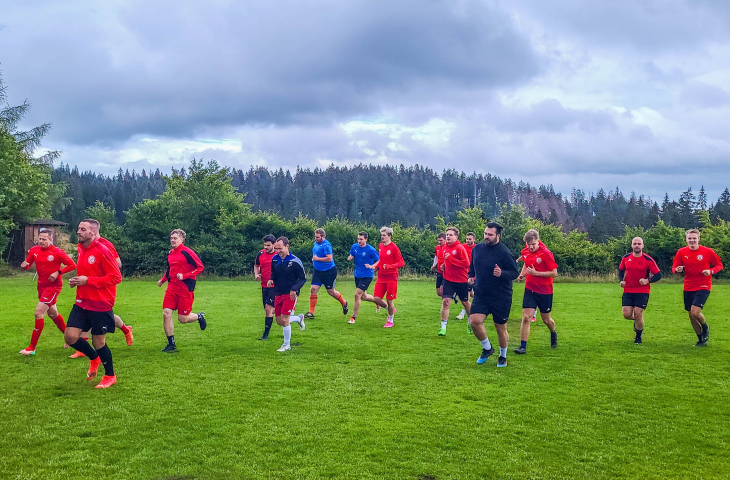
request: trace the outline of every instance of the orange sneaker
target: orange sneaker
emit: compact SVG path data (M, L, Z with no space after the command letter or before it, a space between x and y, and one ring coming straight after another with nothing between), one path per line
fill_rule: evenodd
M94 379L96 377L98 368L101 364L101 360L98 356L95 360L91 360L89 368L87 374L87 380L90 381Z
M102 388L108 388L114 384L116 383L117 379L116 375L111 376L105 375L99 384L97 384L95 388L99 389Z
M69 356L69 358L81 358L86 356L85 354L79 351L76 351L76 352Z
M133 344L134 339L133 334L133 330L131 326L127 326L128 328L128 333L124 334L126 341L127 345L130 346Z

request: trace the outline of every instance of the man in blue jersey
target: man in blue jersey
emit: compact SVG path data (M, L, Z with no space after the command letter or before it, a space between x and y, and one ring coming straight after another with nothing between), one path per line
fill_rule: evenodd
M306 319L313 319L318 297L318 290L324 285L328 294L340 302L342 306L343 315L348 314L348 304L339 291L335 291L335 285L337 274L337 269L334 262L332 245L326 239L325 229L319 228L315 230L315 242L312 250L313 254L312 258L314 270L311 283L309 312L303 316Z
M366 231L360 231L358 235L357 243L353 244L348 257L348 261L354 261L355 267L354 275L356 288L353 313L348 323L352 324L356 323L356 318L358 314L361 302L363 300L372 302L381 307L387 308L387 304L385 300L381 299L377 299L373 296L366 293L373 279L374 275L374 269L373 265L379 260L379 255L377 250L367 243L368 235Z

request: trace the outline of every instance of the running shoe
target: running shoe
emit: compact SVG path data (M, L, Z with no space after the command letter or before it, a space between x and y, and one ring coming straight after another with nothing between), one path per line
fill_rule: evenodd
M18 352L20 353L20 354L28 356L35 355L35 353L36 353L34 349L32 351L30 348L26 348Z
M201 311L201 312L198 313L198 320L200 327L201 330L205 330L207 326L207 322L205 318L205 313Z
M494 354L495 350L492 346L489 350L485 349L482 349L482 353L481 354L477 360L477 364L481 364L485 363L490 356Z
M467 323L467 333L469 334L473 334L473 330L470 323Z
M438 333L438 336L446 336L446 330L445 328L441 328Z
M394 323L390 321L387 321L383 326L383 328L390 328L394 327Z
M501 355L498 359L497 363L497 367L506 367L507 365L507 361L506 357L501 357Z
M133 334L133 330L131 326L127 326L128 330L128 332L124 334L127 345L130 346L133 344L134 339Z
M351 317L348 322L348 324L355 324L356 322L356 321L355 317Z
M167 346L162 349L162 352L167 353L171 353L176 351L176 344L172 343L171 345L169 342Z
M105 375L99 384L97 384L95 388L100 389L104 388L108 388L114 384L116 383L117 379L116 375L112 375L112 376Z
M85 357L87 356L83 353L79 351L76 351L76 352L69 356L69 358L80 358Z
M263 341L268 340L269 337L268 334L263 334L262 336L257 339Z
M463 320L466 312L464 311L466 310L462 310L457 316L456 318L459 320Z
M283 344L278 350L277 348L277 352L283 352L291 350L291 347L292 346Z
M309 312L308 312L302 316L306 319L314 319L315 317L313 313Z
M304 331L306 327L304 321L305 315L301 314L298 315L299 319L299 323L300 331Z
M90 365L88 370L87 373L87 380L90 381L94 379L96 377L98 369L101 364L101 360L98 356L96 359L90 361Z
M634 344L640 344L638 345L642 344L642 339L638 337L636 339L635 337Z
M526 347L520 347L514 350L515 355L516 354L520 354L518 355L525 354L526 354Z
M343 315L347 315L349 311L348 302L346 301L344 305L342 307Z
M558 347L557 332L551 332L551 348L554 349Z

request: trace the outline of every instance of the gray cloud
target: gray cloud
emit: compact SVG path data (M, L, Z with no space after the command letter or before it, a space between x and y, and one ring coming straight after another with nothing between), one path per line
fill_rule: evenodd
M715 108L730 104L730 93L718 86L698 81L694 81L686 84L682 89L680 98L684 102L692 106L703 108Z

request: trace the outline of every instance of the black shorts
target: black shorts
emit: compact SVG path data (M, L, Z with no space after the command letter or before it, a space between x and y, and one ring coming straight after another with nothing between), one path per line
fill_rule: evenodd
M697 306L701 309L703 308L710 294L710 290L698 290L696 291L684 291L684 298L685 310L689 312L692 306Z
M496 301L490 299L486 299L475 292L474 300L471 304L470 314L492 315L494 324L503 324L507 323L511 308L511 296L506 303L504 300Z
M522 306L523 309L538 309L542 313L548 313L552 311L553 294L540 294L533 291L531 289L525 288Z
M468 301L469 298L468 293L468 282L460 283L444 280L443 285L443 289L442 298L451 298L455 299L458 297L459 300L463 302Z
M444 281L443 276L441 273L437 273L436 278L436 287L437 289L442 287Z
M67 327L78 328L84 331L91 330L91 335L102 335L115 332L115 328L114 315L112 310L104 312L100 312L83 309L77 305L74 305L68 317L67 323Z
M311 281L311 285L323 285L327 290L335 288L335 284L337 275L337 270L336 266L330 269L323 271L314 270Z
M622 307L637 307L642 309L646 309L648 304L649 298L649 293L624 293L622 296Z
M474 285L472 284L468 284L468 291L473 294L474 289Z
M355 282L356 288L362 290L363 292L367 291L367 290L371 283L373 279L373 277L355 277Z
M263 306L265 307L268 305L274 308L275 304L275 300L274 287L262 287L262 298Z

